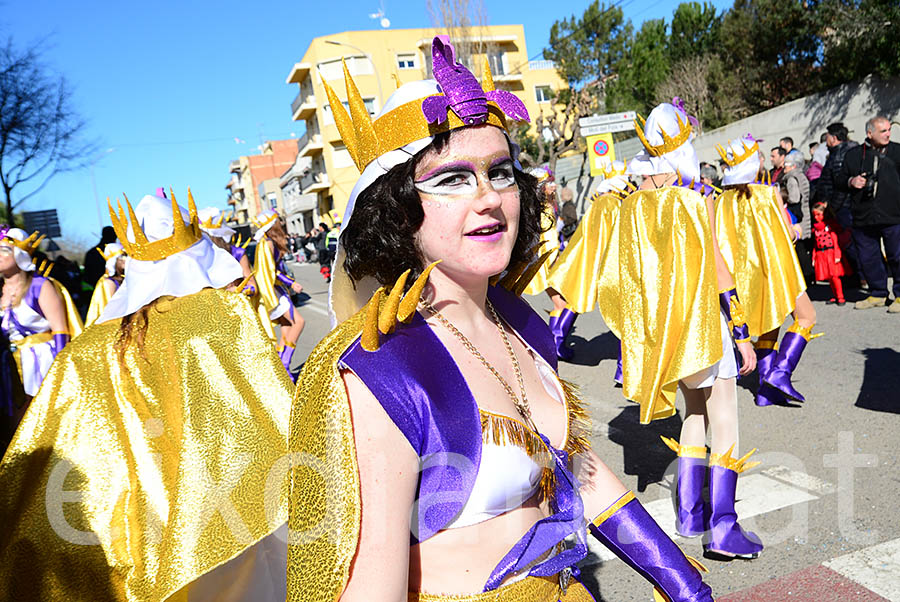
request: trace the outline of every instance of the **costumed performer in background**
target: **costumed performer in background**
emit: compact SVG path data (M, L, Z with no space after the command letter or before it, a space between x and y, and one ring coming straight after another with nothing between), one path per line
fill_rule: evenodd
M284 259L288 255L287 236L277 211L270 209L259 214L252 221L257 228L254 238L257 242L254 264L254 274L261 298L261 306L265 308L271 321L281 326L281 333L276 349L287 372L296 380L296 376L291 372L290 366L297 341L304 327L304 319L296 310L291 300L291 293L302 293L302 286L289 275Z
M10 374L3 376L5 396L0 401L2 424L0 431L0 446L5 447L14 432L32 397L36 395L55 357L83 329L81 319L68 293L62 285L53 279L37 274L33 256L44 237L35 232L29 235L19 228L10 228L4 225L0 229L0 280L3 289L0 298L0 325L10 344L1 350L0 369ZM17 375L11 374L14 360Z
M404 84L392 95L373 122L345 66L349 116L333 89L324 85L341 136L362 175L351 193L334 270L330 302L340 324L312 351L298 382L291 422L291 453L305 459L292 487L289 525L300 541L289 548L288 600L368 600L544 602L593 600L573 575L572 567L587 554L585 527L674 601L710 601L711 595L696 569L603 463L590 451L582 402L557 378L555 345L544 321L518 296L532 273L524 269L539 238L542 207L535 180L517 167L517 149L508 139L506 119L527 120L525 105L510 92L496 90L486 64L482 84L458 61L447 36L437 36L431 44L435 79ZM488 283L514 264L496 287Z
M529 169L528 173L538 180L540 194L544 203L541 225L542 235L536 251L541 258L540 266L523 293L530 295L537 295L546 291L554 306L550 313L548 322L556 342L558 358L568 361L574 356L574 352L564 344L578 314L568 307L565 298L550 286L549 281L550 270L565 244L560 235L562 224L558 202L556 181L552 172L546 165Z
M238 599L279 602L285 599L286 542L280 538L287 515L286 481L275 478L286 448L292 386L261 327L248 297L222 289L241 279L240 264L201 233L194 206L185 211L168 199L148 195L133 209L111 213L114 227L131 260L123 283L96 323L70 344L53 365L0 466L0 591L14 592L17 601L82 600L137 602Z
M680 443L665 440L679 455L677 489L677 529L684 537L709 533L703 548L708 556L755 558L763 548L758 536L740 529L734 507L737 474L750 467L746 456L736 460L738 437L736 381L739 371L734 350L735 343L742 360L741 374L751 373L756 360L734 287L734 280L721 256L715 239L713 198L695 190L699 177L699 163L691 143L694 129L686 113L671 104L663 102L650 113L644 127L634 123L644 148L630 163L628 173L644 177L640 189L623 200L617 225L602 263L598 302L605 321L622 342L624 396L639 403L641 424L674 415L676 391L680 387L686 403ZM709 507L701 495L707 469L705 441L708 426L711 431L709 467Z
M121 285L123 281L126 267L127 256L121 243L107 243L103 249L97 249L105 261L105 274L100 277L95 286L85 320L85 325L91 325L97 320L112 297Z
M760 407L791 400L804 401L803 396L792 386L791 377L809 340L819 335L810 335L816 320L816 312L806 292L806 283L794 249L788 212L776 187L764 182L764 164L757 141L748 134L722 147L717 145L717 151L724 162L723 191L716 201L716 236L725 264L734 276L736 291L743 303L743 313L751 337L759 337L755 344L760 385L754 402ZM795 319L778 348L778 330L791 312Z
M845 305L841 278L851 272L851 268L841 251L838 232L841 228L840 224L832 217L826 217L827 203L819 202L812 207L814 241L813 256L816 281L828 281L834 296L825 303L830 304Z
M624 175L626 168L623 162L617 161L604 166L603 179L598 186L587 210L574 234L550 270L549 286L560 293L567 303L567 309L576 315L595 310L597 303L597 290L601 259L614 229L622 200L635 188ZM621 345L619 351L614 381L621 385Z
M256 289L250 262L246 252L246 244L250 239L242 244L233 244L240 241L235 230L226 224L227 213L219 208L207 207L198 211L201 229L208 235L214 244L230 253L241 265L243 277L247 282L243 292L249 295L253 295Z

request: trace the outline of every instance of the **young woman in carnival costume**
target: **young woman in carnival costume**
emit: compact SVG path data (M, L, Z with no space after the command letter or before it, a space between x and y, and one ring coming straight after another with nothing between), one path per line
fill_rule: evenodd
M566 244L560 237L562 223L559 217L559 210L557 194L557 185L552 171L546 165L529 169L528 173L537 179L539 192L544 202L544 208L541 221L541 237L536 251L540 256L539 267L523 293L530 295L537 295L546 291L554 306L550 313L548 323L556 341L557 358L569 361L575 353L564 344L578 314L568 308L565 298L548 283L551 268Z
M722 194L716 199L716 234L723 259L734 277L736 291L743 303L743 314L751 337L757 337L756 348L759 376L759 388L754 402L761 407L788 400L804 401L804 397L792 386L791 377L809 340L821 335L810 335L816 320L816 312L806 292L806 283L794 249L788 213L776 188L764 181L765 172L757 141L748 134L729 143L727 149L718 145L717 150L725 165ZM778 330L791 312L795 319L778 348Z
M127 256L124 251L124 247L119 243L107 243L103 249L97 248L105 260L105 274L96 282L85 320L85 325L91 325L99 318L109 301L121 285L123 281L127 262Z
M600 273L600 263L615 226L621 202L634 188L625 175L625 164L618 161L605 167L603 179L597 188L589 206L573 236L552 267L548 281L550 286L564 297L567 303L567 309L577 315L594 310L597 305L597 289ZM620 345L614 381L621 385L622 366Z
M635 124L644 148L629 164L628 173L643 176L641 187L622 202L618 222L602 262L598 301L603 318L622 343L624 397L640 404L640 422L645 423L674 415L677 388L683 392L686 410L679 443L663 439L679 454L677 531L687 537L709 532L704 547L708 555L755 558L764 547L756 536L740 529L734 507L737 475L754 464L747 463L748 455L735 460L738 443L736 380L739 372L734 349L735 343L743 363L740 374L753 372L755 357L731 276L716 244L712 188L699 184L699 163L690 141L693 127L685 112L666 102L651 111L644 127ZM701 496L707 471L705 440L708 426L712 433L708 471L710 501L707 507Z
M288 255L287 238L280 217L275 210L268 210L259 214L252 220L257 229L254 237L257 242L254 264L254 273L261 300L261 306L265 308L271 321L281 326L281 336L276 348L286 370L295 378L289 369L297 341L304 327L304 318L296 311L291 299L291 293L302 293L302 286L289 275L284 259Z
M187 212L168 199L147 194L136 207L110 211L115 230L130 259L124 281L96 323L66 347L56 359L0 466L0 591L15 592L16 600L91 600L139 602L230 599L284 601L287 545L281 536L287 516L287 481L279 477L287 446L292 386L260 325L251 301L245 295L224 290L242 279L240 264L203 234L192 203Z
M289 546L288 600L308 602L321 600L590 601L591 595L572 575L572 567L586 555L586 528L675 601L713 599L697 570L589 448L580 400L557 378L555 344L545 322L518 296L535 270L526 268L540 233L541 204L534 179L517 168L517 150L506 135L506 119L527 120L525 106L511 93L495 90L487 65L482 84L457 61L447 37L438 35L432 46L435 79L401 85L373 122L345 66L349 116L335 92L324 85L341 135L362 175L351 193L334 270L330 302L339 324L312 352L299 379L291 425L291 451L303 464L294 473L289 524L295 544ZM496 286L489 282L506 271Z
M2 398L0 402L0 414L3 424L0 444L5 447L32 398L38 391L54 359L73 337L81 333L82 321L68 293L60 283L53 279L36 273L33 256L43 238L37 231L28 236L23 230L2 225L0 229L0 281L3 285L0 300L0 325L9 344L2 351ZM11 372L14 361L17 378Z

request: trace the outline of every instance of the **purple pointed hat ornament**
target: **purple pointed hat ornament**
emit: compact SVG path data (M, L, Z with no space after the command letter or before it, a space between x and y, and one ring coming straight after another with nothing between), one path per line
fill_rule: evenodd
M505 90L493 90L485 91L474 75L463 65L456 60L455 51L447 35L440 35L433 39L432 48L433 70L434 77L443 91L443 96L430 96L422 104L422 109L427 121L432 124L440 124L447 120L447 111L451 110L467 125L477 125L485 123L488 117L488 101L494 102L509 118L519 121L529 121L527 109L519 98Z
M674 96L671 104L683 112L687 117L692 126L698 130L701 130L699 120L695 117L689 114L685 107L684 101L679 96Z

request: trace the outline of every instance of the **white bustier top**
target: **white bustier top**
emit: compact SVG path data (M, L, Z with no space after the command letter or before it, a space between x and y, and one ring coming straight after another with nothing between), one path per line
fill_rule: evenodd
M473 488L467 502L457 517L444 528L461 528L479 523L517 508L537 493L544 468L521 446L509 441L493 442L498 438L485 431L483 440L480 464ZM549 395L565 406L565 396L555 372L537 353L531 353L540 374L542 383ZM483 422L490 418L521 424L519 420L503 417L497 414L481 411Z

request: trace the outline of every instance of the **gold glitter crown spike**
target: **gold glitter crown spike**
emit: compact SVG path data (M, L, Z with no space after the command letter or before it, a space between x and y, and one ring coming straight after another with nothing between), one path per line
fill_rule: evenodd
M421 107L426 98L419 98L398 106L373 120L370 115L345 63L343 68L349 108L349 113L332 88L320 74L335 124L346 147L360 173L374 160L383 154L403 147L418 140L467 126L453 111L448 111L446 120L438 124L428 123ZM487 101L488 113L486 123L508 131L506 117L502 109L493 101ZM490 70L486 64L482 80L482 90L486 93L496 91Z
M124 254L124 249L117 249L113 251L108 255L99 247L96 247L97 250L101 255L104 259L106 261L118 256Z
M260 221L254 217L250 218L251 223L259 229L265 228L267 226L279 217L277 212L273 212L270 216L263 221Z
M40 235L38 231L36 231L23 240L20 241L8 236L4 236L3 240L21 249L31 255L36 251L41 243L44 239L46 235Z
M741 146L743 147L743 151L739 154L735 152L732 142L728 142L728 149L725 148L720 145L716 145L716 150L724 162L730 167L735 167L750 157L755 153L759 151L758 142L754 141L753 145L750 147L747 146L743 139L741 139ZM727 150L731 150L731 158L728 157Z
M187 249L202 239L202 232L193 199L189 194L189 223L185 223L175 199L174 193L170 190L173 219L173 234L169 237L151 242L147 238L130 202L124 194L127 210L123 209L121 202L117 199L118 212L112 207L111 201L107 198L111 221L116 234L126 253L132 258L142 261L158 261ZM129 223L133 233L134 243L127 238Z
M679 129L678 133L674 137L670 137L659 125L659 130L664 142L659 145L654 145L649 142L645 136L643 128L647 123L639 114L634 122L636 132L644 147L651 156L659 157L678 148L688 140L692 132L692 127L690 123L685 124L681 119L680 114L676 111L675 115ZM637 123L639 119L641 124Z

